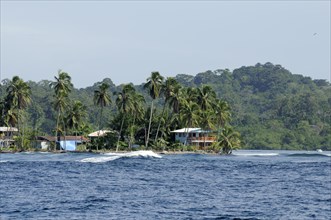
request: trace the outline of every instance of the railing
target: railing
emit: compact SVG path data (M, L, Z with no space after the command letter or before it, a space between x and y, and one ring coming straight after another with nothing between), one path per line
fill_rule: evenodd
M194 142L198 141L201 142L205 141L207 142L211 142L212 140L212 142L216 141L216 137L191 137L187 139L189 140L187 141Z

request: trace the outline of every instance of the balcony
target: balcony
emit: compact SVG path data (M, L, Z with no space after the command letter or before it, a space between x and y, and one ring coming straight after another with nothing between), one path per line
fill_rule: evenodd
M193 143L210 142L208 143L213 142L217 141L216 140L216 137L189 137L188 140L188 142Z

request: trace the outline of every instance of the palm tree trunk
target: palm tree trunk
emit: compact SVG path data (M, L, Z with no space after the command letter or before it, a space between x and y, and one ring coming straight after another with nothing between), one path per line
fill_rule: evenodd
M102 117L103 111L103 107L101 106L100 114L98 128L99 132L98 130L98 143L96 147L98 152L99 147L98 149L98 145L100 141L99 142L100 138L100 131L101 127L100 129Z
M17 119L19 129L19 133L21 137L21 141L19 149L20 149L21 152L23 149L23 133L21 121L22 120L20 116L20 113L21 115L19 108L18 111L18 121Z
M123 115L122 122L121 123L120 132L119 132L117 144L116 148L116 152L118 152L119 144L120 139L123 126L124 122L125 115Z
M161 120L160 118L159 122L156 134L155 139L156 142L157 140L159 131L162 119L164 114L166 103L164 103L163 108L161 115Z
M185 141L184 146L187 146L188 139L189 129L187 126L189 125L190 127L191 123L190 121L186 126L185 131L186 129L185 133L186 131L186 137Z
M25 137L24 128L24 123L22 119L21 118L22 127L21 125L22 129L22 135L21 140L22 138L21 142L21 146L23 150L24 148L24 135Z
M75 152L77 149L77 129L74 125L75 135Z
M133 139L134 141L134 131L132 131L134 130L130 131L130 136L129 145L129 149L132 150L132 144L134 143ZM134 114L134 116L133 121L131 126L133 126L130 128L134 129L135 120L136 118L136 114Z
M63 121L63 135L64 139L63 137L64 143L63 141L64 145L64 149L66 152L66 130L64 118L63 117L62 123Z
M54 151L56 151L56 146L58 135L58 130L59 122L60 114L60 110L58 110L57 122L56 127L55 140L55 144Z
M218 122L217 135L216 142L219 142L220 129L220 125Z
M147 137L145 146L147 150L149 140L150 130L152 117L153 111L153 101L152 99L150 114L149 125L147 133Z

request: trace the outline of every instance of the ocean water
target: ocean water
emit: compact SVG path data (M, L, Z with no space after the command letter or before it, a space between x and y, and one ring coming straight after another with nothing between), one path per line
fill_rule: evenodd
M237 151L231 156L201 155L192 154L176 155L158 155L149 151L142 151L133 153L113 154L96 154L64 153L60 154L46 153L28 153L0 154L0 220L13 219L301 219L331 219L331 152L251 151Z

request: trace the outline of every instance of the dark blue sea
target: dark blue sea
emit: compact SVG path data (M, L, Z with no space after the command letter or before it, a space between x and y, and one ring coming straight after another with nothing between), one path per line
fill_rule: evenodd
M231 156L189 154L177 155L158 155L151 152L139 152L123 154L43 153L30 153L0 154L0 219L132 219L244 219L331 219L331 152L277 151L237 151Z

